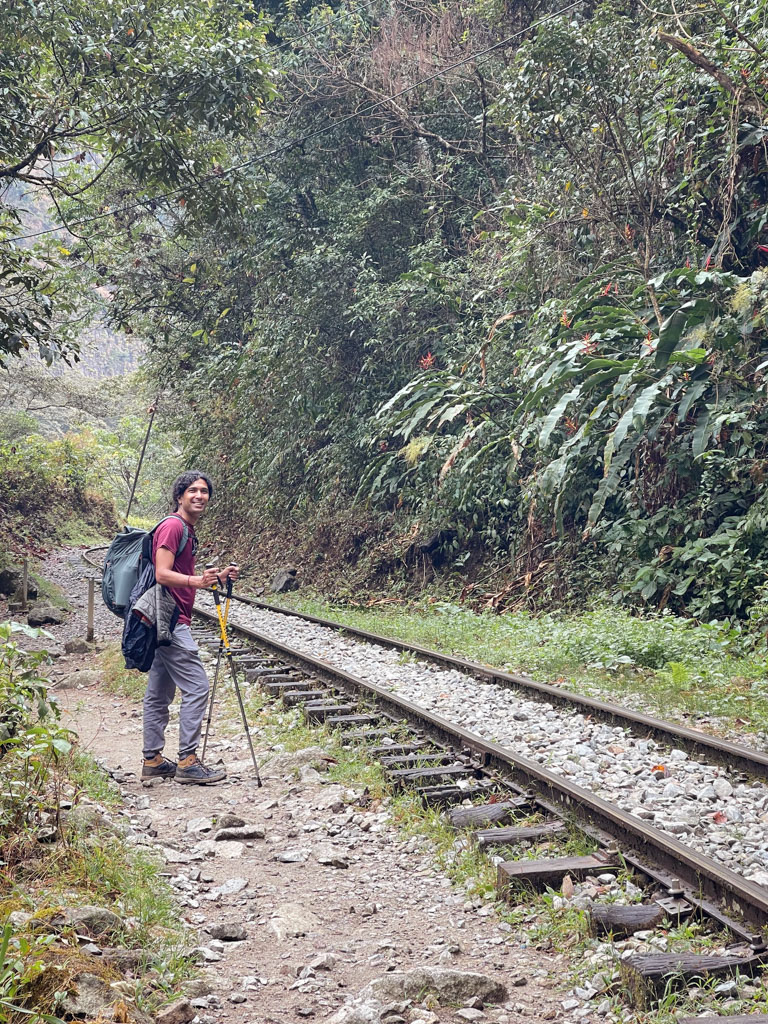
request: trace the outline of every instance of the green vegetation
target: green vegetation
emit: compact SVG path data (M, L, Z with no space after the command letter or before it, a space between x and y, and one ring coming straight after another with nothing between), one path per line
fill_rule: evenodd
M10 551L39 550L43 544L76 536L103 536L114 532L115 520L113 503L96 490L101 480L93 463L93 451L69 438L47 441L37 435L32 435L11 443L0 438L0 458L3 464L3 472L0 476L0 505L6 512L0 525L0 545Z
M247 201L252 195L239 179L222 180L222 164L228 162L230 148L244 128L257 120L272 91L262 53L266 29L256 11L246 2L233 19L230 3L197 1L171 7L157 0L116 8L106 0L65 0L53 13L38 3L14 3L6 8L0 58L4 100L0 116L0 173L6 193L0 206L0 270L4 287L0 301L0 363L33 347L49 362L58 355L76 359L80 336L103 298L92 285L109 285L109 271L77 228L84 220L109 248L141 250L145 243L134 206L185 227L217 214L223 204ZM27 194L47 199L55 224L72 227L45 234L47 226L31 219Z
M82 328L92 321L145 339L144 409L162 392L160 426L180 442L149 462L150 492L182 462L203 464L216 476L218 496L208 527L248 561L260 534L303 556L305 577L345 576L336 592L399 586L409 593L431 583L494 609L575 608L598 599L708 621L768 625L766 477L768 327L766 88L763 64L768 28L765 3L746 9L733 0L683 11L668 3L636 7L614 0L557 8L475 0L441 3L240 4L236 19L221 0L168 9L157 0L116 14L105 1L67 0L53 18L42 18L35 4L15 5L0 54L7 98L0 116L0 175L10 183L0 208L0 260L8 287L0 304L0 353L16 375L10 356L36 345L45 357L73 354ZM137 408L71 443L91 453L100 493L123 498L141 439L143 415ZM31 404L19 399L0 422L8 445L29 444ZM71 221L74 232L18 239L35 215ZM31 187L53 205L42 213L21 192Z
M763 620L765 615L766 325L768 314L764 53L768 32L764 4L746 10L733 2L682 12L668 5L634 8L615 0L575 7L565 16L539 4L522 11L509 3L366 5L269 7L280 91L245 143L258 201L222 209L216 223L168 224L162 232L152 216L136 213L135 232L144 231L142 251L101 243L92 227L83 229L115 281L110 316L152 339L146 358L149 377L175 397L166 417L183 440L185 459L212 467L221 488L215 515L247 558L254 534L266 529L304 553L308 576L329 564L348 570L349 586L378 588L403 579L412 590L437 577L456 593L468 582L494 608L574 606L597 593L640 607L711 620ZM257 154L270 152L268 176Z
M496 870L489 858L474 844L462 843L457 849L457 833L448 823L446 817L439 809L425 808L419 796L407 791L392 799L390 808L393 821L407 836L417 836L426 839L425 849L430 849L438 865L456 885L462 886L470 897L477 897L490 900L495 898L496 886Z
M0 623L0 891L0 1023L15 1024L22 1018L51 1021L61 994L76 974L84 970L112 981L121 976L114 968L78 951L72 934L40 933L41 923L56 915L61 908L93 903L118 913L123 927L110 941L140 951L135 996L140 1007L151 1013L159 1007L193 971L188 938L179 922L178 905L162 876L163 864L125 842L104 811L120 799L113 785L88 755L76 748L77 736L61 727L57 705L47 696L46 652L25 652L19 638L42 636L41 631L8 623ZM14 910L32 915L26 922L8 920Z
M0 758L3 767L0 776L0 823L3 832L22 830L39 816L44 807L52 774L60 758L71 750L71 734L59 725L60 713L55 703L48 699L46 679L42 667L49 662L46 652L27 653L17 641L20 636L38 637L44 634L27 626L0 622Z
M142 397L147 388L137 375L106 381L87 378L71 370L55 376L32 362L0 370L0 394L12 411L0 416L0 453L6 471L0 485L0 502L5 511L0 528L0 544L12 551L35 551L49 543L96 545L112 538L117 528L119 513L124 516L147 426ZM179 450L167 433L157 426L151 433L132 508L155 523L168 506L168 483L177 473Z
M143 698L147 682L147 675L136 670L125 669L125 662L119 642L105 648L99 659L99 666L101 670L104 688L107 692L126 697L134 701L139 701Z
M387 604L364 608L330 605L320 599L294 594L283 598L285 604L302 611L510 671L529 674L538 681L556 684L606 699L626 699L662 716L710 720L714 728L768 731L768 669L764 647L751 635L725 625L699 625L668 613L639 618L620 608L600 608L583 614L510 612L503 615L479 614L465 607L439 602L424 602L408 607Z

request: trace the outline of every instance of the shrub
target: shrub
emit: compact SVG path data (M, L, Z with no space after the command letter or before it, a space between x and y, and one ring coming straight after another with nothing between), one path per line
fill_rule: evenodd
M17 633L36 638L46 633L17 623L3 622L0 626L0 824L4 833L34 821L42 808L52 769L60 756L68 753L71 748L70 732L59 725L60 713L58 707L48 696L48 683L40 670L50 660L46 651L29 652L22 649L13 638Z

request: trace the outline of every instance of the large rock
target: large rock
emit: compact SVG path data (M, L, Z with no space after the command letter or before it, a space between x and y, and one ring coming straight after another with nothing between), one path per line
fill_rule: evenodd
M299 583L296 577L298 570L294 567L286 567L278 570L274 576L270 584L270 590L274 593L282 593L298 589Z
M362 1002L356 1001L345 1004L328 1020L328 1024L379 1024L381 1018L382 1004L375 1000Z
M79 933L86 933L97 938L114 935L122 930L124 926L120 917L106 908L95 906L86 905L78 907L67 907L50 919L50 925L57 930L70 927Z
M225 812L215 816L215 822L218 829L241 827L246 825L245 819L231 812Z
M113 828L113 822L97 807L87 804L78 804L71 808L63 809L60 813L60 822L68 828L82 832L98 829L106 829Z
M232 922L221 922L221 923L209 925L206 929L212 938L227 942L236 941L242 941L247 939L248 935L247 931L243 924Z
M56 1007L57 1016L83 1018L87 1020L112 1020L109 1009L117 999L116 994L104 979L87 972L81 972L73 977L71 985Z
M48 603L42 603L33 606L29 611L27 619L29 625L35 627L51 624L60 624L64 622L66 618L66 612Z
M303 936L319 928L321 923L319 917L302 904L296 903L288 903L278 906L269 922L269 927L279 941L283 941L287 938Z
M196 1016L197 1012L188 998L182 998L169 1005L160 1011L156 1017L157 1024L188 1024Z
M214 840L218 842L230 840L242 841L256 839L263 839L265 836L265 831L262 827L254 825L245 825L241 826L220 828L214 835Z
M350 862L348 854L344 851L330 844L321 844L315 848L313 852L316 860L320 865L343 869L350 867Z
M359 995L363 1000L376 999L384 1004L405 999L422 1000L425 993L434 993L440 1003L461 1005L476 997L485 1002L504 1002L509 997L506 987L492 977L479 973L427 966L408 971L389 974L371 982Z
M13 596L21 586L22 582L22 573L20 569L13 566L0 569L0 594L7 596Z
M96 670L81 670L63 674L55 681L53 688L57 690L72 689L80 687L91 687L99 684L102 680L103 676L101 672Z
M322 747L313 745L296 751L278 753L272 757L266 765L271 776L297 774L306 766L327 772L329 765L327 753Z
M103 947L100 953L101 959L122 973L136 972L147 962L147 954L145 949L130 949L119 947Z
M86 640L82 638L74 638L76 639L67 640L64 645L64 652L70 654L81 654L88 653L91 648Z

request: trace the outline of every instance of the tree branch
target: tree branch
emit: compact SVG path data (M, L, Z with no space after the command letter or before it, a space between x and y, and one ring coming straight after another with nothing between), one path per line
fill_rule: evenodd
M735 84L727 74L699 50L694 46L681 38L659 31L658 36L660 41L677 50L691 62L713 78L726 92L741 103L743 109L762 116L764 107L754 98L745 98L743 90Z

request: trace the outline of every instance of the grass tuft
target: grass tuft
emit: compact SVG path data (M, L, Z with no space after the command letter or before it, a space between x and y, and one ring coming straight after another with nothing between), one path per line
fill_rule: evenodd
M136 670L129 670L125 668L123 657L119 642L107 647L102 653L99 660L106 692L125 697L138 702L143 698L146 687L147 679L146 673L142 673Z

